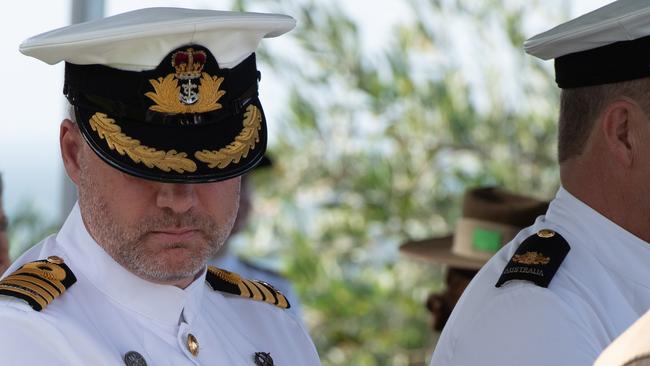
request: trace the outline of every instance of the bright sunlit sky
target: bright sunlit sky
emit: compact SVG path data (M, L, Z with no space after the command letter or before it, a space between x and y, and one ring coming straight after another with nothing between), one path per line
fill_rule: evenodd
M0 144L0 170L5 184L4 203L10 219L20 206L31 200L48 219L55 219L61 215L63 171L59 156L58 139L59 124L64 116L64 98L61 93L62 87L63 64L51 66L18 53L18 46L25 38L69 24L71 0L22 0L5 7L5 11L0 14L0 47L3 51L3 77L5 85L0 91L0 99L4 105ZM390 30L392 25L408 16L408 10L396 0L356 0L352 1L340 1L350 13L361 21L365 48L380 48L386 32ZM200 8L227 9L231 1L225 0L200 1L106 0L105 15L111 15L139 8L154 6L176 6ZM273 135L272 122L280 104L273 98L282 98L269 91L274 79L262 70L265 76L260 86L260 91L271 129L271 144ZM582 14L610 2L606 0L577 0L573 6L572 14ZM549 25L542 25L535 32L544 31ZM273 39L263 42L281 42Z

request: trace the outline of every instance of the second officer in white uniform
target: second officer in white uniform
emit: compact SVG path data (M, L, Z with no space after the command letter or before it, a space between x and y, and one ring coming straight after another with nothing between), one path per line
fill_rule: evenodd
M621 0L531 38L525 45L527 52L543 59L555 58L556 81L562 90L559 124L559 157L562 185L544 217L522 232L487 263L470 284L452 313L434 353L431 366L497 365L502 366L590 366L604 348L650 307L650 135L650 4L643 0Z

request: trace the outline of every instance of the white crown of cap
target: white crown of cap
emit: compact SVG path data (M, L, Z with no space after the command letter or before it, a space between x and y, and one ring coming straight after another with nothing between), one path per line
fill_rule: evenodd
M262 38L276 37L289 31L295 27L296 21L288 15L174 8L145 8L109 17L56 29L27 39L20 46L20 52L50 64L55 64L61 61L82 65L99 64L130 71L154 70L168 53L181 46L191 44L201 45L209 49L221 67L226 68L234 67L255 51Z
M592 49L621 41L633 40L650 35L650 0L619 0L591 12L569 21L529 39L524 44L524 48L527 53L545 60L551 59L573 53Z

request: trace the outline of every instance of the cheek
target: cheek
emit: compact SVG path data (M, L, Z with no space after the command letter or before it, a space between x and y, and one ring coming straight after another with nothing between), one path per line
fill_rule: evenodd
M87 162L82 173L88 177L86 187L90 194L100 197L109 210L119 215L115 217L122 217L130 221L132 217L137 217L143 215L147 207L153 207L155 192L150 182L123 173L111 167L105 163L90 150Z
M200 204L211 216L227 219L236 214L239 203L239 184L237 180L230 180L222 182L214 183L203 185L197 187L197 197Z

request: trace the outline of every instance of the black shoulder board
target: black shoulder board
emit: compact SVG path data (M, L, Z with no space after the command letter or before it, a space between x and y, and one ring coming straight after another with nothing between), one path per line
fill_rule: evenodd
M284 295L269 284L265 282L257 280L249 280L241 278L238 274L221 269L212 266L208 266L206 280L212 289L216 291L224 292L259 301L263 301L274 305L284 309L290 308L290 304Z
M32 308L37 311L41 311L55 299L60 296L72 285L76 282L76 277L60 257L52 256L46 259L27 263L0 281L0 294L15 297L27 301Z
M570 247L566 240L559 234L551 230L545 229L539 231L522 242L513 256L508 263L495 286L500 287L505 283L511 280L525 280L533 282L538 286L547 288L559 267L570 250Z

